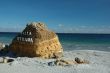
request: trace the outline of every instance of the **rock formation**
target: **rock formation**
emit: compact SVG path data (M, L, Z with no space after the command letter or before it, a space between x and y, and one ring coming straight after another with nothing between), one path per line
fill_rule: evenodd
M62 55L63 50L58 38L58 36L52 31L48 30L46 26L42 23L39 23L33 22L29 24L27 24L27 25L25 29L24 29L22 33L19 34L15 37L10 45L10 50L20 56L36 57L50 58L54 58L59 57Z
M5 48L5 44L1 43L0 44L0 51Z
M48 62L48 66L68 66L76 64L87 64L91 63L87 60L78 58L79 57L76 57L74 62L74 59L72 60L59 59L54 60L56 61Z

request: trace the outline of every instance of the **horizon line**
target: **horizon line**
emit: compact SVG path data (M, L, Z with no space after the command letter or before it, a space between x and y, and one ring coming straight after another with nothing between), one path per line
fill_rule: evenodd
M66 34L110 34L110 33L70 33L60 32L56 32L54 33L63 34L61 33ZM22 33L20 32L5 32L7 31L1 32L0 30L0 33Z

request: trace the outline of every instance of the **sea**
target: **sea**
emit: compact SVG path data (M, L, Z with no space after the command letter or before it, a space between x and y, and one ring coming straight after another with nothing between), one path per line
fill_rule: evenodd
M110 34L98 34L84 33L57 33L57 34L62 45L64 50L70 51L71 50L92 50L105 51L109 51L110 53ZM0 32L0 41L1 43L10 44L11 43L13 38L19 34L18 32Z

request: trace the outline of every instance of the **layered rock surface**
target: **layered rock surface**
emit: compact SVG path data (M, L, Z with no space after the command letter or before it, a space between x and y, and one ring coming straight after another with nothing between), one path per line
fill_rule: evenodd
M52 31L48 30L46 26L42 23L38 23L34 22L29 24L28 24L25 29L24 29L22 33L19 34L15 37L10 45L10 50L17 54L17 55L22 56L37 57L49 58L53 58L61 56L63 51L62 47L60 43L57 35Z

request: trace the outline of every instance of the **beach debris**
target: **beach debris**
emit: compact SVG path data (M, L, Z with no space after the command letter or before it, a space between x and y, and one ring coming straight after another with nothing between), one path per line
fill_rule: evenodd
M48 65L51 66L69 66L74 64L76 63L72 60L68 60L58 59L52 62L49 62Z
M0 44L0 51L5 48L5 44L1 43Z
M83 62L80 58L76 57L75 60L77 63L82 63Z
M62 53L58 52L53 54L53 58L60 58L64 55Z
M54 61L48 63L48 66L70 66L76 64L89 64L89 61L81 59L77 57L76 56L75 60L67 60L61 59L57 59Z
M88 61L84 59L84 60L77 57L76 56L75 61L76 63L80 64L84 63L88 64L90 62Z
M3 63L3 57L0 57L0 63Z
M51 62L50 63L49 61L48 66L55 66L55 62L53 61Z
M13 62L15 60L5 57L0 57L0 63L6 63Z
M15 53L19 55L20 56L35 57L50 58L58 58L62 56L63 51L62 46L59 41L57 34L56 34L52 31L51 31L48 29L47 28L45 24L41 23L31 22L33 23L28 24L24 30L22 31L24 32L22 32L15 37L10 45L10 50Z
M73 63L73 61L71 61L60 59L61 60L56 60L55 63L57 65L64 66L68 65L72 65Z
M0 43L0 56L5 56L9 51L9 45L7 44Z
M3 63L7 63L8 61L8 59L4 57L3 58Z

